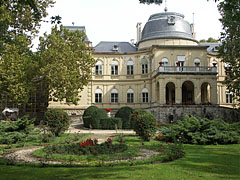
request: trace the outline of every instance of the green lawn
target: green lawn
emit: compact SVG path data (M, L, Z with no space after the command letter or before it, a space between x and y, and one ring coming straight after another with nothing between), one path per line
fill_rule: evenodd
M185 145L185 151L186 153L185 157L175 161L166 163L131 166L101 167L92 167L70 168L43 168L16 166L10 166L0 165L0 180L27 180L29 179L34 180L39 179L44 180L67 179L65 180L86 179L124 179L139 180L143 179L175 180L217 180L221 179L230 180L240 180L240 145L213 145L209 146L189 145Z

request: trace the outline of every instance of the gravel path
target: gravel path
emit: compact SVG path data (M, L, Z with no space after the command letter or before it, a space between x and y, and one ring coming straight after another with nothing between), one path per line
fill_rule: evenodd
M38 149L43 148L41 145L41 147L37 146L39 147L31 147L19 150L16 151L11 153L4 156L4 158L15 162L36 163L53 164L62 164L62 162L58 161L53 161L40 158L38 158L32 155L32 152ZM148 149L139 149L139 150L141 153L141 155L133 158L131 160L141 160L148 159L151 157L161 154L160 152L156 152ZM109 162L126 162L130 160L130 159L126 159L122 160L108 161ZM83 164L83 163L74 163L74 162L71 164Z

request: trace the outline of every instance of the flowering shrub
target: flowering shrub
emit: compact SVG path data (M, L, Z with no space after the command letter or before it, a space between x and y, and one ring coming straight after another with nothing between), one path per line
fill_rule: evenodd
M161 145L161 151L163 151L166 156L167 156L165 160L163 161L172 161L180 158L184 156L185 152L184 154L184 149L182 143L173 143L167 142L169 143L165 146Z
M111 112L111 109L110 108L106 108L105 111L107 112Z
M137 135L138 135L145 141L150 141L150 138L155 135L156 131L156 122L155 118L151 113L144 110L135 110L131 116L131 123L133 128Z
M51 145L44 147L44 152L50 154L54 154L73 155L89 155L108 154L112 154L122 152L128 149L126 144L112 144L112 139L108 137L107 141L101 144L96 143L98 142L97 139L91 140L93 139L87 139L87 140L80 143L66 144Z

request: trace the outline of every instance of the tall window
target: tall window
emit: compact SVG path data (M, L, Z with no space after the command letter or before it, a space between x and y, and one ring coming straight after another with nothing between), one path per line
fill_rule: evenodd
M226 90L226 103L233 103L233 99L232 94L229 90Z
M133 103L134 101L134 93L133 89L128 89L127 92L127 103Z
M162 61L162 66L168 66L168 59L167 58L163 58Z
M147 74L148 72L148 64L142 64L142 74Z
M111 75L118 75L118 61L114 60L113 59L111 66Z
M141 65L142 63L142 74L147 74L148 72L148 62L146 58L144 57L142 60Z
M95 103L102 103L102 90L101 89L97 89L95 92Z
M117 89L113 89L111 92L111 103L118 103L118 97L119 99L118 94L118 93Z
M148 90L149 89L145 88L142 90L142 101L143 103L147 103L149 101L148 98Z
M177 56L177 66L185 66L185 56Z
M133 75L134 71L133 62L134 61L130 60L127 62L127 75Z
M95 66L95 75L102 75L102 61L98 61Z

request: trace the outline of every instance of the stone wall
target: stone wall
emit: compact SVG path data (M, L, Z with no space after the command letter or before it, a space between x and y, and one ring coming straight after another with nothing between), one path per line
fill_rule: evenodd
M212 119L210 120L217 119L222 119L227 122L235 122L240 121L240 112L234 109L215 105L177 105L171 106L167 105L163 105L161 106L157 106L146 108L145 109L153 114L156 118L159 124L160 123L172 123L177 121L178 120L183 119L184 115L192 115L198 117ZM79 110L67 110L66 108L65 112L67 112L70 117L72 126L74 124L81 124L83 123L82 116L84 111L83 109ZM111 111L111 116L114 117L116 112L117 112L117 109Z
M184 115L192 115L198 117L212 119L222 119L227 122L233 122L240 121L240 115L239 111L229 108L211 105L210 106L200 105L189 105L185 106L181 105L177 105L173 106L158 106L145 109L149 111L156 117L156 118L159 123L166 123L175 122L180 119L183 119Z

